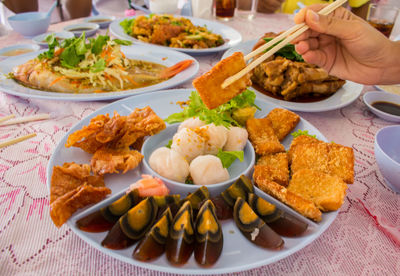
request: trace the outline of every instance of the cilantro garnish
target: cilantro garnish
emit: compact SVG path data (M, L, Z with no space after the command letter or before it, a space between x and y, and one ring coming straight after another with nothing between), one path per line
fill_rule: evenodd
M242 151L222 151L220 148L216 156L221 160L221 161L224 168L229 168L236 159L240 159L239 160L241 163L244 159L244 152Z
M303 62L304 60L301 55L296 52L293 44L286 44L285 46L275 53L275 55L284 57L290 60L295 61ZM268 42L272 40L274 38L264 38L265 41ZM267 49L266 51L270 50L270 49L276 45L282 41L280 41L275 44Z
M112 40L116 43L120 45L123 45L127 46L132 45L132 42L127 40L116 39Z

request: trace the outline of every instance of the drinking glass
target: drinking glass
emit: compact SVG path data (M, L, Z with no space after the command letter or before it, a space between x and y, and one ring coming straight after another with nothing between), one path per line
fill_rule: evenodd
M370 4L369 9L367 16L367 21L374 27L381 32L387 37L389 38L395 22L399 12L399 9L393 6L388 5Z
M244 17L250 20L252 20L255 16L257 9L258 0L237 0L237 15L241 17Z
M235 10L236 4L236 0L215 0L216 13L216 17L219 19L226 21L228 21L233 18Z

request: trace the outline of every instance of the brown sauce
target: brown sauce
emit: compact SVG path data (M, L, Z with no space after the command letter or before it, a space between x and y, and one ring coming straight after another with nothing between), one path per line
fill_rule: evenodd
M94 20L89 20L89 22L94 23L102 23L112 21L109 19L92 19Z
M383 112L394 115L399 116L400 116L400 105L390 102L382 101L378 101L371 104L373 107Z
M74 32L80 32L93 30L92 28L86 27L79 27L77 28L69 29L69 31Z
M305 103L316 102L324 100L330 97L333 94L327 95L306 95L296 98L292 100L286 100L281 96L274 95L274 94L269 91L266 90L257 84L253 82L252 87L255 89L259 92L270 97L280 100L285 101L292 102Z

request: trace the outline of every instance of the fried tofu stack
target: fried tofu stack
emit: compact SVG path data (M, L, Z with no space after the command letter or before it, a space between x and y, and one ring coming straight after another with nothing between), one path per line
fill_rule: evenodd
M246 124L250 139L258 156L254 171L253 178L257 186L262 190L286 204L304 216L315 221L321 221L323 212L337 210L343 204L348 184L353 183L354 179L354 154L352 148L332 143L326 143L308 135L302 135L293 139L287 153L280 142L295 128L300 119L298 115L285 109L275 108L265 118L257 119L253 118L248 120Z

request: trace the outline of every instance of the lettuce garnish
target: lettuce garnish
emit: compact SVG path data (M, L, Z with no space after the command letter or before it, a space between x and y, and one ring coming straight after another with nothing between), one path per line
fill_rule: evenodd
M316 138L316 135L312 135L308 133L308 130L304 130L298 129L298 130L290 134L294 137L292 138L294 138L304 135L309 136L315 138Z
M239 160L241 163L244 159L244 152L242 151L224 151L220 149L218 150L217 156L221 161L224 168L229 168L236 159L240 159Z

